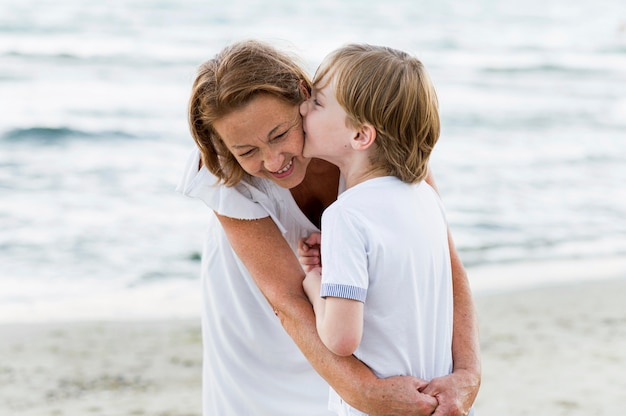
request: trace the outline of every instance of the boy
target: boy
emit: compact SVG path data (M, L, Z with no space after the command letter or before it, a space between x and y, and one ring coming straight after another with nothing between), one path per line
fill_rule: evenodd
M429 156L439 136L440 126L435 90L421 62L408 54L390 48L367 45L348 45L328 55L316 71L311 98L301 105L305 134L304 156L324 159L339 166L347 188L322 215L321 257L324 267L315 267L307 273L303 286L315 310L318 333L325 345L337 355L354 355L370 367L381 378L398 375L412 375L427 381L452 372L452 284L446 220L442 205L436 193L423 179L427 176ZM331 392L331 408L341 415L362 414Z

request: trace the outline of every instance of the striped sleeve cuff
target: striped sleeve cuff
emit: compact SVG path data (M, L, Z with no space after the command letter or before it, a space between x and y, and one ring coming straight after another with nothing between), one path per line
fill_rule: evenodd
M321 285L321 290L320 294L322 298L331 297L335 297L356 300L364 303L367 295L367 290L363 288L353 286L337 284L326 283Z

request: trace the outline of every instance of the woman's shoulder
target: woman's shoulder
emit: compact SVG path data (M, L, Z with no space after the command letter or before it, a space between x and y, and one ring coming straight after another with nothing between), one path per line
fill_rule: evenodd
M247 179L243 179L239 184L231 187L225 185L205 167L200 165L200 157L198 149L194 149L188 159L181 179L176 189L179 193L192 198L197 198L206 203L208 207L221 215L242 219L254 219L263 218L269 215L267 211L259 202L267 197L267 184Z

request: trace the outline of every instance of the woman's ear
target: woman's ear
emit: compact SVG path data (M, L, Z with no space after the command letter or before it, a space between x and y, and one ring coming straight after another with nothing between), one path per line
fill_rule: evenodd
M354 150L364 150L372 146L375 141L376 135L376 131L375 127L368 123L365 123L355 130L355 134L351 142Z
M309 99L311 95L310 88L305 80L300 80L299 82L299 86L303 95L305 100L307 100Z

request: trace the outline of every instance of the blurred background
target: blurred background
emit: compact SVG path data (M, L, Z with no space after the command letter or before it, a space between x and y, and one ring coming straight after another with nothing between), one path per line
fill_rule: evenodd
M477 292L549 283L570 279L592 279L624 275L626 268L626 6L622 0L530 0L526 1L398 0L293 1L109 0L99 1L0 0L0 321L198 316L199 255L209 210L200 202L186 198L174 191L193 143L186 124L186 106L196 67L232 41L255 37L297 54L311 75L325 54L349 41L386 45L414 53L425 63L438 90L443 127L432 164L457 245Z

